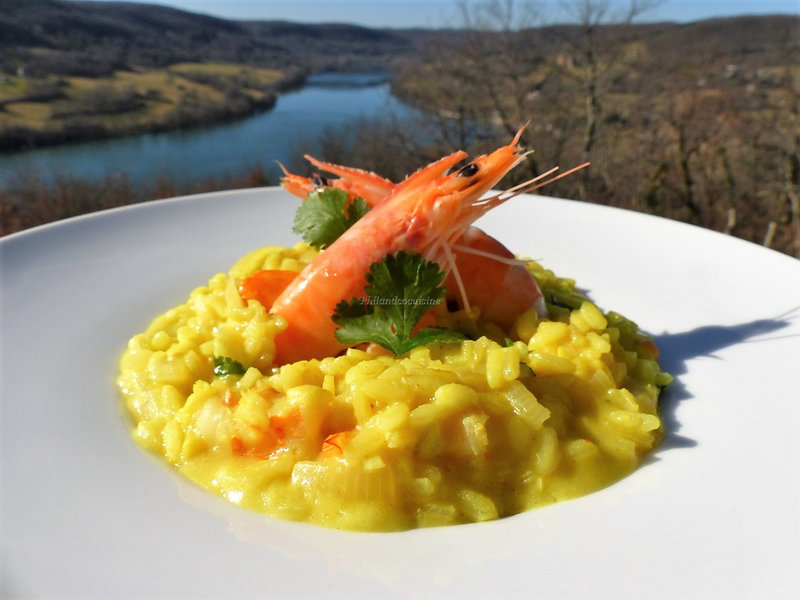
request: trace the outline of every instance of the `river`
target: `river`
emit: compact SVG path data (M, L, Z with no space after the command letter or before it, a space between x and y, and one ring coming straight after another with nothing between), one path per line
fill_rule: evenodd
M313 141L323 130L365 117L393 114L400 117L410 116L412 109L392 96L388 77L380 74L324 74L310 77L302 88L280 95L272 110L234 121L177 131L58 146L0 155L0 186L6 186L33 173L45 181L58 177L77 177L89 180L97 180L123 171L135 186L147 185L159 176L167 176L179 183L208 177L242 173L260 164L275 176L279 173L275 161L289 163L293 157L313 150Z

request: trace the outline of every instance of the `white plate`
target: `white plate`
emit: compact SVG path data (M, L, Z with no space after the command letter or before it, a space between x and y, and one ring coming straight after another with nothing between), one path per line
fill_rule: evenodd
M640 214L544 197L522 196L485 217L481 224L512 248L579 282L602 308L621 311L659 338L665 367L678 377L662 402L669 435L650 460L633 475L599 493L492 523L389 534L348 533L274 520L235 507L184 481L134 445L114 385L118 359L128 338L246 252L266 244L292 244L291 221L297 203L279 189L262 189L208 194L139 205L77 218L0 239L2 278L2 595L44 597L500 598L795 598L800 594L800 478L798 369L800 365L800 261L720 234Z

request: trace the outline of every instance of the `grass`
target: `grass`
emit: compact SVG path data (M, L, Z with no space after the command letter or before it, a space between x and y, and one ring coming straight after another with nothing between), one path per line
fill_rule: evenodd
M182 63L163 69L138 69L116 72L110 77L91 78L70 76L34 78L8 75L0 85L0 138L6 130L22 129L36 133L58 133L79 119L83 125L99 125L110 135L160 128L178 111L194 105L209 106L224 110L233 94L245 95L253 105L270 102L284 75L282 71L225 63Z
M161 69L139 68L116 72L110 77L45 77L5 76L0 82L0 138L4 131L23 131L25 135L37 134L53 141L60 141L59 136L106 136L136 133L213 121L228 115L250 112L257 106L273 101L276 89L285 80L285 74L279 70L216 62L197 63L185 62ZM22 175L0 191L0 235L85 213L148 200L215 190L276 184L261 167L255 167L249 171L220 178L207 178L186 184L178 184L167 177L158 177L144 190L133 184L126 174L112 175L98 182L62 175L53 181L44 181L35 174Z
M71 217L140 202L197 193L230 189L258 187L278 184L259 165L248 171L224 177L211 177L180 185L166 175L154 179L146 189L139 189L125 173L111 174L98 182L74 176L60 176L51 181L45 181L34 174L19 178L12 184L0 189L0 236Z
M7 122L9 126L15 125L19 125L31 127L40 127L47 123L52 113L51 107L48 103L34 102L15 102L6 106L5 114L0 113L0 124L4 124L4 117L6 113L9 116Z

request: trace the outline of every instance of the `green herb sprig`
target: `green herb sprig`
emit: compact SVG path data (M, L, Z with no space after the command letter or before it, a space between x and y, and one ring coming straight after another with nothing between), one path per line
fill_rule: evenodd
M220 377L230 375L243 375L247 369L243 364L230 357L216 356L213 357L214 367L214 374Z
M336 331L336 338L343 344L355 344L363 342L374 342L386 348L396 355L401 355L418 346L431 344L456 342L466 338L462 333L439 327L423 327L413 334L415 328L425 313L440 303L446 291L442 283L445 277L438 264L425 260L420 254L401 251L372 264L366 276L365 297L341 301L336 307L333 320L340 327Z
M320 250L326 248L342 235L345 231L368 212L370 208L364 199L359 197L350 201L347 192L334 188L325 188L319 191L309 193L306 199L297 210L294 221L293 231L302 237L306 242Z

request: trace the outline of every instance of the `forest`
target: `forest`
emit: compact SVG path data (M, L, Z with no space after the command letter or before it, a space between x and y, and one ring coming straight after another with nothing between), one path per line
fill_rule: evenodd
M547 24L545 16L514 0L481 0L459 3L459 18L446 30L371 30L359 27L230 22L164 8L145 17L135 4L9 0L16 9L0 16L0 134L36 145L38 133L1 130L20 98L46 115L39 127L113 116L115 122L171 101L181 106L168 87L152 90L116 86L122 74L148 74L151 88L157 72L162 81L196 86L201 99L216 98L216 109L195 116L192 122L226 117L234 100L239 115L256 110L292 78L329 70L384 70L392 73L394 94L425 112L425 123L362 121L319 132L324 159L374 170L394 180L456 147L477 153L506 142L526 122L523 142L535 151L513 177L531 177L559 164L563 169L589 160L592 166L547 188L548 194L651 213L721 231L800 258L800 18L793 16L740 17L688 23L645 23L648 4L632 0L624 13L612 14L603 1L570 2L574 14L570 24ZM276 184L258 167L225 180L208 179L181 186L160 178L141 193L122 175L95 183L65 177L49 183L34 179L0 191L1 234L109 206L213 189ZM75 106L89 107L90 114L74 114ZM234 71L220 70L220 65L239 65ZM26 69L24 86L19 82L22 65Z
M601 25L600 3L576 3L579 25L515 28L519 20L512 2L488 2L464 18L468 25L457 39L432 38L428 45L402 62L394 82L397 95L440 116L438 130L448 146L483 150L511 137L521 123L530 122L522 140L535 151L520 178L536 175L558 164L564 168L590 161L591 167L558 182L545 193L651 213L731 234L800 257L800 19L793 17L747 17L706 21L680 26L672 24L636 25L625 16L612 25ZM329 143L331 161L352 157L369 144L364 138L343 149L340 141ZM375 146L362 151L361 165L387 170ZM413 155L414 141L399 135L407 146L390 152L392 156ZM388 132L381 139L399 139Z

